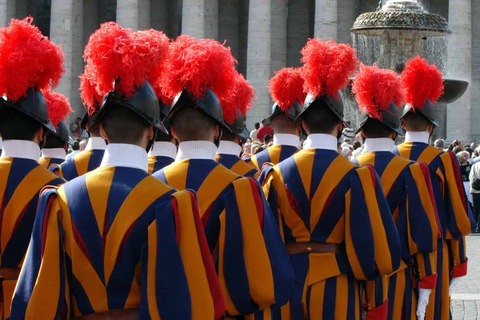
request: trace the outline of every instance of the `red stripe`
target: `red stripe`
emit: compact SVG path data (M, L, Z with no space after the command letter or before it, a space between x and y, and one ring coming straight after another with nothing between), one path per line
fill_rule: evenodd
M106 238L107 238L108 230L108 210L106 210L105 215L103 228L102 235L102 252L103 256L105 256Z
M48 221L52 205L55 198L54 196L50 196L48 200L44 218L43 222L42 231L42 242L41 257L43 260L43 256L46 242L47 231Z
M367 165L364 167L368 168L372 177L372 179L375 190L376 191L377 182L376 179L376 174L374 169L372 165Z
M12 236L15 233L27 210L29 206L30 202L28 202L19 215L16 220L12 231Z
M432 205L433 205L435 213L435 217L437 225L438 231L438 239L442 239L441 227L439 221L438 214L435 201L434 196L431 180L428 166L427 164L423 162L419 162L419 164L422 170L426 183L430 197Z
M211 294L213 299L215 312L215 319L222 319L224 314L226 310L226 306L223 297L223 295L217 276L203 229L199 214L197 203L194 193L190 191L188 191L191 197L192 209L199 243L210 289Z
M125 244L131 233L138 220L137 218L128 229L125 234L120 245L117 255L115 265L116 267L120 261L125 245Z
M382 305L367 312L367 316L366 319L369 320L383 320L387 318L388 312L388 298Z
M255 203L256 208L259 219L260 225L261 230L263 231L264 211L263 203L259 188L258 187L257 181L250 177L246 178L249 180L253 194L253 196Z
M172 198L171 203L172 210L173 212L175 226L175 230L177 245L179 242L179 232L180 234L179 225L179 221L178 206L176 198Z
M300 211L299 206L294 196L285 184L285 188L288 200L290 206L294 211L296 213L298 217L302 218Z
M467 271L468 257L465 262L459 265L454 267L452 275L453 278L457 278L462 277L467 275Z
M203 227L205 227L208 221L209 217L210 214L212 209L213 203L213 201L208 208L204 213L201 218Z
M75 241L82 251L92 266L93 264L93 263L88 251L87 247L82 238L80 234L73 221L72 219L72 229Z
M3 194L2 201L0 207L0 240L1 238L1 234L3 222L3 219L5 207L5 194ZM0 242L1 244L1 240Z
M437 277L437 273L434 274L426 277L424 277L421 281L419 287L425 289L435 289L436 287Z

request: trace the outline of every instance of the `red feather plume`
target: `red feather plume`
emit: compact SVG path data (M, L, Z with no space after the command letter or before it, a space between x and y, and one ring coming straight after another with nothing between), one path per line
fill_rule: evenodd
M94 114L92 113L97 112L102 102L102 97L98 93L94 82L95 80L92 74L91 67L90 65L86 65L85 70L83 74L79 76L80 80L80 96L82 100L83 105L87 110L89 115Z
M356 94L356 101L358 102L360 111L365 112L370 116L382 120L382 111L388 110L392 102L399 108L403 103L403 95L401 82L399 76L395 71L388 69L380 69L375 64L372 66L366 66L361 64L359 73L357 74L352 86L352 92Z
M273 99L280 107L283 111L287 112L290 107L296 102L298 101L302 106L307 94L304 91L304 81L301 68L283 68L274 74L276 75L269 80L269 90Z
M57 129L60 121L65 121L68 115L73 111L70 106L70 104L66 96L60 93L51 91L47 89L42 91L45 97L48 109L49 117L51 121Z
M401 75L401 78L404 90L406 104L407 103L411 104L414 108L422 108L428 98L433 104L437 101L443 93L444 85L443 87L442 73L438 70L434 64L430 65L426 59L425 59L418 56L412 59L407 62L404 70Z
M223 96L220 100L223 110L223 116L226 123L231 124L235 121L237 117L242 116L246 116L248 111L253 104L253 99L256 98L255 94L255 90L244 77L242 74L238 74L237 78L235 80L235 85L234 94L224 97Z
M208 87L212 89L220 99L225 99L234 94L235 83L238 73L235 69L236 60L231 54L230 49L215 40L207 39L195 40L187 36L183 36L178 38L171 46L171 53L166 65L167 71L162 79L161 87L168 98L172 99L185 88L191 93L193 98L198 98L202 97ZM223 107L226 114L235 113L237 108L232 104L228 104ZM230 110L225 110L225 108L233 108Z
M42 35L39 29L32 24L33 19L30 16L22 20L12 19L8 27L0 28L0 95L6 94L7 98L15 102L20 98L25 96L29 87L37 87L40 89L44 89L57 86L65 70L63 65L64 59L64 55L59 45L57 46L46 37Z
M338 44L330 40L326 42L320 39L310 39L301 51L303 56L301 60L304 64L302 70L302 74L305 82L304 87L305 91L315 96L332 96L337 97L338 91L344 88L350 82L349 77L355 72L358 62L354 49L348 44Z

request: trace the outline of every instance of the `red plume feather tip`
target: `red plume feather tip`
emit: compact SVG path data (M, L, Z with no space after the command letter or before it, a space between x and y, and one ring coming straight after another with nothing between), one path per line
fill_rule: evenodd
M282 68L280 71L276 72L275 76L270 79L269 84L269 90L273 99L280 107L283 111L287 112L290 107L296 102L299 102L302 106L307 94L304 91L304 81L301 68Z
M49 117L51 121L57 129L60 121L65 121L68 115L73 111L70 106L70 104L66 96L60 93L47 90L43 90L43 94L45 97L48 108Z
M344 88L350 81L349 77L355 72L358 62L354 49L348 44L336 44L332 40L326 41L319 39L310 39L301 51L303 56L301 60L304 64L302 70L302 74L305 82L304 87L305 91L315 96L337 97L338 91Z
M437 101L443 93L444 85L443 87L442 73L438 70L434 64L430 65L426 59L425 59L418 56L412 59L407 62L404 70L401 75L402 84L404 89L405 101L410 104L415 108L422 108L428 98L433 104Z
M80 96L82 100L84 106L87 110L88 114L90 115L96 112L99 108L102 102L102 97L98 93L95 86L94 81L91 70L91 66L87 65L85 67L85 72L79 76L80 80Z
M238 74L238 75L235 81L235 85L234 94L229 96L223 97L220 100L223 110L223 115L225 122L232 125L236 118L240 116L246 116L248 111L253 104L253 99L256 98L255 94L255 90L244 77L242 74Z
M170 99L172 99L185 88L191 94L193 98L199 98L203 96L207 88L212 89L216 94L220 100L225 99L234 94L235 83L238 73L235 69L236 60L231 54L230 49L215 40L207 39L195 40L187 36L183 36L178 38L171 46L171 53L167 62L167 70L163 79L162 85L165 95ZM230 107L234 110L225 110L226 114L235 113L236 107L232 104L227 106L221 106L225 109Z
M64 55L59 45L58 47L46 37L42 35L39 29L32 24L33 19L30 16L22 20L12 19L8 27L0 28L0 95L5 94L11 101L16 101L20 98L25 96L29 87L37 87L40 89L44 89L57 86L65 70L63 65L64 59Z
M352 86L352 92L356 94L356 101L358 102L360 111L365 112L370 116L382 120L382 111L388 110L392 102L399 108L403 103L403 95L401 82L399 77L395 71L388 69L380 69L375 64L372 66L366 66L361 63L360 70L355 79Z

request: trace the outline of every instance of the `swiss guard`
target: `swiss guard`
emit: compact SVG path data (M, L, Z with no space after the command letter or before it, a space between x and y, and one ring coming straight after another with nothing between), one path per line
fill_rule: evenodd
M42 91L57 86L64 71L63 63L64 55L60 48L43 35L36 26L32 25L32 17L21 20L12 19L8 27L0 28L0 91L3 96L0 100L0 132L3 139L3 152L0 158L0 223L1 229L0 262L0 310L3 319L9 319L11 300L21 267L26 254L35 218L40 191L47 185L60 185L63 181L38 163L40 155L40 146L48 132L55 132L55 128L49 117L47 104Z
M88 72L87 67L85 73L80 76L80 88L82 100L84 104L91 113L86 112L81 121L81 128L87 131L89 135L88 143L84 151L78 153L69 158L58 166L53 166L49 169L69 181L99 167L103 158L106 146L105 140L100 135L99 123L95 123L95 118L97 114L97 110L103 99L97 95L94 88L95 84L92 83L92 79L86 77L92 72Z
M244 159L260 171L265 163L277 164L291 156L299 150L301 125L297 121L302 108L306 95L303 88L304 82L301 72L301 68L283 68L269 81L269 90L273 100L275 102L272 107L270 116L266 119L270 120L274 131L273 142L272 146L251 157L251 160L247 157ZM263 181L263 176L259 179Z
M100 96L105 96L94 123L99 125L101 135L109 142L101 166L96 170L75 179L58 188L45 189L41 197L30 245L12 304L12 318L23 319L41 317L47 319L219 319L224 310L221 292L202 229L194 193L190 191L177 192L147 173L148 161L147 151L153 142L157 130L165 130L160 121L158 100L149 81L149 70L167 54L168 38L160 32L154 30L133 32L111 22L102 25L90 38L85 51L86 62L90 65L89 74Z
M234 83L235 89L234 94L228 96L220 102L223 107L226 104L233 104L232 108L238 108L239 112L235 115L224 114L224 121L230 130L223 130L216 156L216 161L224 166L228 169L242 176L247 176L258 177L258 170L241 159L242 147L248 138L249 134L245 126L245 115L252 104L252 100L255 96L255 92L253 88L240 73ZM226 106L225 110L229 110Z
M360 285L360 280L374 280L380 275L387 275L397 270L400 265L401 249L394 222L382 190L381 181L372 166L359 168L337 153L337 140L344 126L342 101L338 91L347 85L357 66L357 61L354 50L350 45L311 39L302 50L303 76L308 94L298 119L308 135L303 150L276 165L268 172L264 185L265 194L276 218L294 269L295 281L293 292L287 305L282 308L282 319L292 320L311 319L362 319ZM376 315L373 308L366 317Z
M259 183L253 178L240 176L214 161L222 130L230 130L223 120L224 116L231 119L238 113L238 107L233 104L221 106L219 99L224 100L225 95L234 94L234 81L239 76L234 67L235 61L228 48L216 41L208 39L197 40L183 34L170 45L171 52L166 66L167 74L162 83L164 90L171 99L175 98L169 113L164 121L170 124L172 135L179 141L179 149L175 162L154 174L155 177L180 190L189 189L196 191L205 232L212 257L216 264L217 272L227 309L228 317L239 317L243 319L266 319L271 316L270 309L273 304L280 306L288 301L293 283L293 276L289 259L281 240L275 220L266 202Z
M416 163L393 154L395 137L403 133L400 120L403 97L402 85L399 76L394 71L371 66L361 66L352 87L361 112L361 121L359 130L365 139L364 150L353 162L362 167L369 165L373 166L377 172L391 212L396 223L402 249L402 258L400 269L395 273L377 281L367 283L366 298L371 308L378 308L377 312L388 319L424 319L430 293L436 287L436 255L437 241L441 237L428 167L425 163Z
M51 120L56 129L56 132L49 132L46 137L42 150L42 155L39 160L39 163L44 167L49 168L53 165L58 165L64 162L66 157L66 151L69 145L73 145L73 142L69 135L67 127L64 121L68 115L72 112L68 99L60 93L47 90L43 92L48 107L50 120Z
M454 286L459 277L465 276L467 272L467 260L465 246L465 236L470 233L475 224L466 196L460 176L458 161L452 152L443 152L429 145L429 138L434 128L438 126L434 116L434 104L443 93L443 82L441 72L433 65L429 65L426 60L418 56L407 63L401 75L405 96L406 103L402 117L403 127L406 131L405 142L396 148L395 153L405 158L420 162L425 162L429 167L437 210L442 233L437 245L437 280L436 289L432 292L427 309L426 319L451 319L449 291Z

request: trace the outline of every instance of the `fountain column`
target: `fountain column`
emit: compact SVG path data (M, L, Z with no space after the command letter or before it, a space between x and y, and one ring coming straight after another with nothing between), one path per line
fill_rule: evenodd
M6 27L15 14L15 0L0 0L0 27Z
M449 0L449 22L454 34L448 38L448 64L449 76L455 79L466 80L471 84L472 80L472 45L471 0ZM472 100L472 93L470 85L464 95L458 100L447 107L447 140L451 141L458 139L466 143L470 142L471 138Z
M268 89L268 81L271 75L271 0L250 0L249 5L248 37L247 60L247 70L246 75L251 85L255 88L258 99L255 103L255 107L250 110L249 115L247 119L248 123L248 128L253 128L254 123L269 115L271 101Z
M333 41L337 41L337 26L338 22L337 13L337 0L316 0L315 5L315 17L314 32L315 36L327 40L332 39Z
M194 37L198 39L201 39L205 37L205 0L183 0L182 15L182 34L186 34Z
M287 60L287 20L288 0L272 0L272 24L271 28L272 32L271 38L271 71L277 71L286 66Z
M120 24L123 28L129 28L135 31L138 30L148 29L150 26L150 0L117 0L116 22Z

